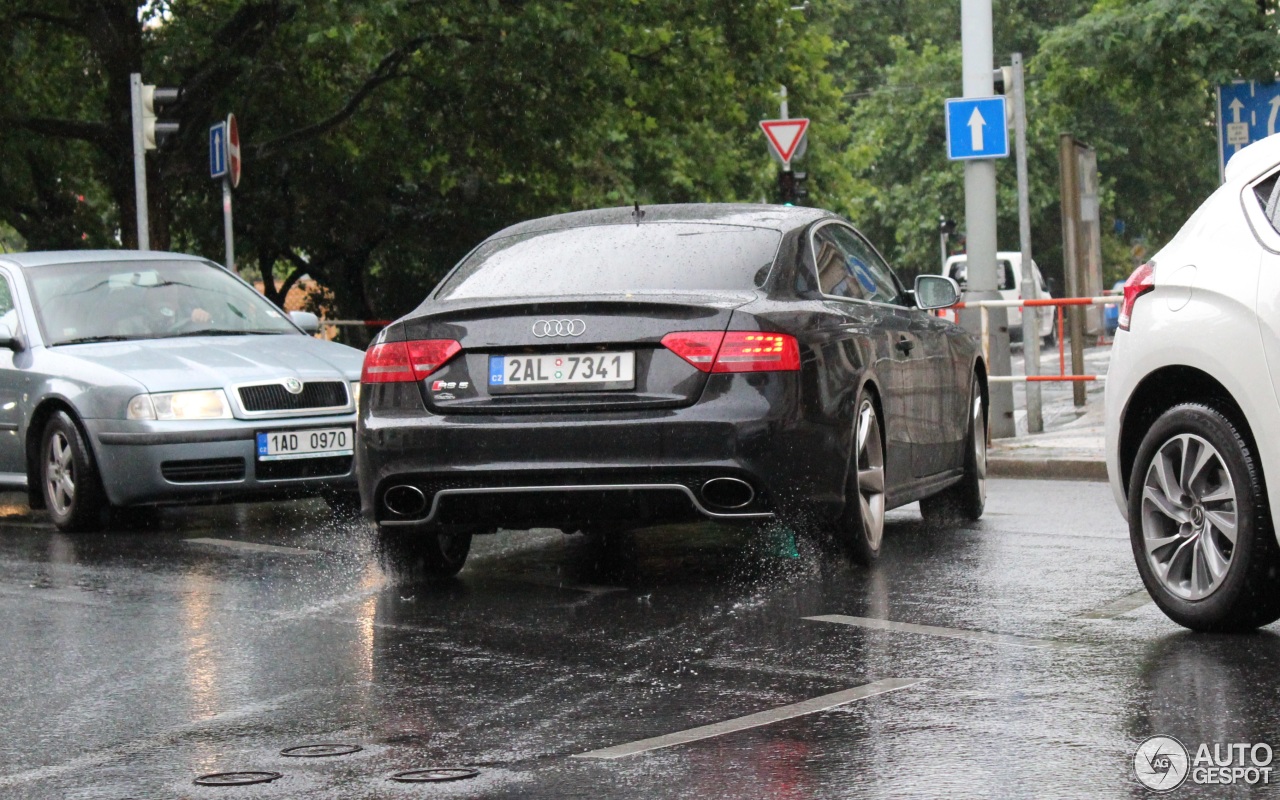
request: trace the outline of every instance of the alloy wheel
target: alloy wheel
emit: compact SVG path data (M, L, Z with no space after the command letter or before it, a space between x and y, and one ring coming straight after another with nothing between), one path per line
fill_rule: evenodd
M50 437L46 463L45 474L48 501L52 504L54 512L61 516L67 514L75 501L75 483L73 451L70 443L62 431L55 431Z
M1167 591L1184 600L1194 601L1206 598L1221 586L1230 569L1237 538L1237 494L1232 478L1220 453L1205 438L1192 434L1180 434L1169 439L1156 452L1147 470L1141 497L1141 519L1143 548L1153 573Z
M871 400L863 400L859 410L857 428L857 483L863 534L872 550L878 550L882 538L885 514L884 493L884 454L877 415Z
M979 497L985 500L986 494L987 470L987 437L981 389L975 382L972 405L972 422L974 457L973 462Z

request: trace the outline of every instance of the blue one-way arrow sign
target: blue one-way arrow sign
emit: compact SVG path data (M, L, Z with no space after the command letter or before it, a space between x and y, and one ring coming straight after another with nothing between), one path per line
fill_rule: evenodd
M209 128L209 162L211 178L220 178L227 174L226 122L219 122Z
M946 100L946 113L948 156L951 160L1002 158L1009 156L1009 145L1006 123L1005 98L1000 96L981 98L953 98Z

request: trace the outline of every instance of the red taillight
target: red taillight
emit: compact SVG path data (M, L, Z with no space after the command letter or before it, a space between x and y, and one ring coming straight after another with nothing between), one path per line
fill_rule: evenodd
M1155 288L1154 279L1155 262L1147 262L1136 269L1125 282L1123 288L1123 300L1118 317L1118 329L1129 331L1134 306L1138 298Z
M797 371L801 366L796 338L786 334L742 331L716 332L697 331L668 334L661 343L700 370L721 373L776 371Z
M800 362L797 341L791 335L772 333L754 333L730 331L726 333L715 362L713 372L793 371L800 369Z
M366 352L361 379L362 383L410 382L424 379L437 370L462 349L456 340L418 340L405 342L393 342L375 345Z
M662 345L669 349L701 371L706 372L710 371L724 338L724 332L693 331L667 334L661 341Z

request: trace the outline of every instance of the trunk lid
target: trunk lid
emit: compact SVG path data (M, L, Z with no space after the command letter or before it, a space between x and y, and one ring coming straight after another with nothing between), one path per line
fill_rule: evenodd
M750 291L641 293L442 301L429 303L403 322L406 340L453 339L461 343L462 351L420 385L425 404L434 413L528 413L606 411L691 405L700 396L708 376L660 344L665 335L679 331L725 331L734 310L757 297ZM573 377L590 383L565 383Z

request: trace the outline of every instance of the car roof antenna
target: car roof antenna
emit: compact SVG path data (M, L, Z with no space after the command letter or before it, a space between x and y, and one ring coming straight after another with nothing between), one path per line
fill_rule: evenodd
M637 226L638 226L645 215L645 211L640 208L638 201L635 201L633 213Z

